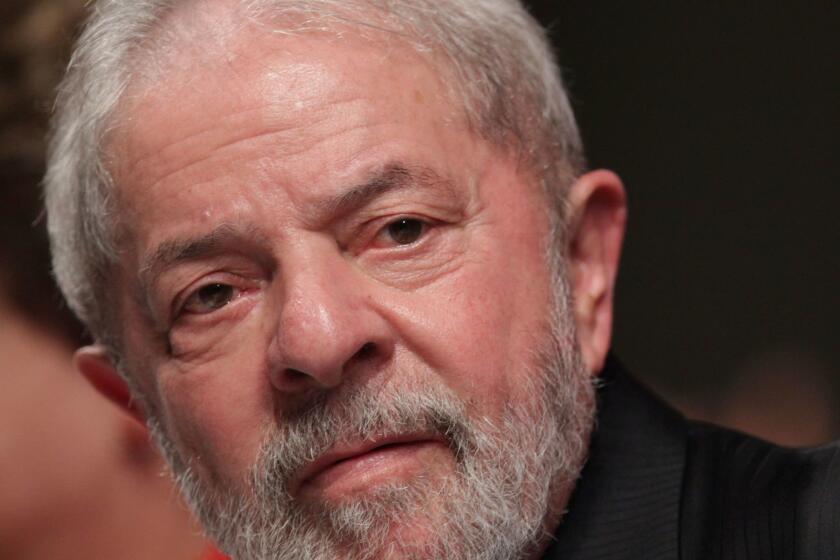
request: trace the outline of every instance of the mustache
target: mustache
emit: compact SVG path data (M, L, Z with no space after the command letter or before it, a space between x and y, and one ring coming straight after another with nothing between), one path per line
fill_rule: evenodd
M477 442L462 401L444 388L425 385L386 393L358 385L340 394L320 393L296 404L293 409L280 413L279 428L272 430L263 441L250 477L255 492L260 499L288 501L292 499L287 489L297 473L338 444L362 442L410 433L425 433L440 437L451 450L457 464L463 463L464 457L475 450Z

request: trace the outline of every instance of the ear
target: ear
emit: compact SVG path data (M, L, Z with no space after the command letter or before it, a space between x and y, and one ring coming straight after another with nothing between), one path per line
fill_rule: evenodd
M593 375L598 374L603 367L610 344L611 337L614 288L627 214L625 193L620 179L613 173L602 169L582 175L572 186L569 193L567 250L570 279L579 343L586 364Z
M117 372L111 362L105 349L99 345L84 346L77 350L74 356L74 362L76 367L97 390L108 399L142 423L145 423L145 418L143 413L132 398L129 388L125 381Z

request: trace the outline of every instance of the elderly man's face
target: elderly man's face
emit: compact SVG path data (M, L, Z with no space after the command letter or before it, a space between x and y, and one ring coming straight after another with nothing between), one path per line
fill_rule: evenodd
M530 518L529 538L557 520L582 457L591 411L587 374L573 343L568 314L561 325L551 317L560 302L545 257L550 224L544 197L511 158L467 131L460 109L429 64L410 51L378 44L310 37L284 38L230 39L222 55L207 44L176 56L157 74L131 86L109 146L117 185L123 254L118 276L120 328L125 367L145 401L144 412L160 425L177 472L189 467L188 490L207 495L204 516L213 517L252 507L253 520L216 520L221 526L239 523L302 527L327 558L343 546L392 558L422 550L456 517L496 506L457 502L494 491L469 487L495 477L496 492ZM263 555L241 535L222 535L244 554ZM362 527L384 523L369 543L359 542ZM538 481L508 470L540 471ZM563 465L537 464L544 456ZM313 549L299 556L318 558ZM95 369L82 357L82 369Z

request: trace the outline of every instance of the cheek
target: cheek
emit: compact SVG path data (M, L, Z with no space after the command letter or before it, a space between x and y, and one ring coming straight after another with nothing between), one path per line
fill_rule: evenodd
M264 354L253 347L258 344L259 337L251 337L249 345L240 345L250 351L221 352L211 360L200 363L174 364L162 368L159 383L163 420L173 442L187 460L193 460L201 475L214 478L218 482L235 484L243 479L254 460L260 444L273 421L272 392L265 370Z
M414 346L413 351L453 390L481 412L497 415L506 402L520 398L514 396L521 385L522 378L534 364L536 344L545 337L549 306L549 276L539 243L519 244L515 238L508 238L504 246L496 243L491 250L477 251L451 275L420 293L410 294L402 308L401 327L405 336Z

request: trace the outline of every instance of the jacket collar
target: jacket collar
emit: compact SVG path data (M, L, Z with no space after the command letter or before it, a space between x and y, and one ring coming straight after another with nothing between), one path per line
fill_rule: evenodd
M675 560L679 558L679 522L681 491L686 451L686 425L685 420L627 374L615 358L610 356L602 373L598 397L597 424L591 440L589 457L569 503L568 511L555 534L556 539L543 556L544 560L592 560L597 559L626 560L642 558L649 560Z

